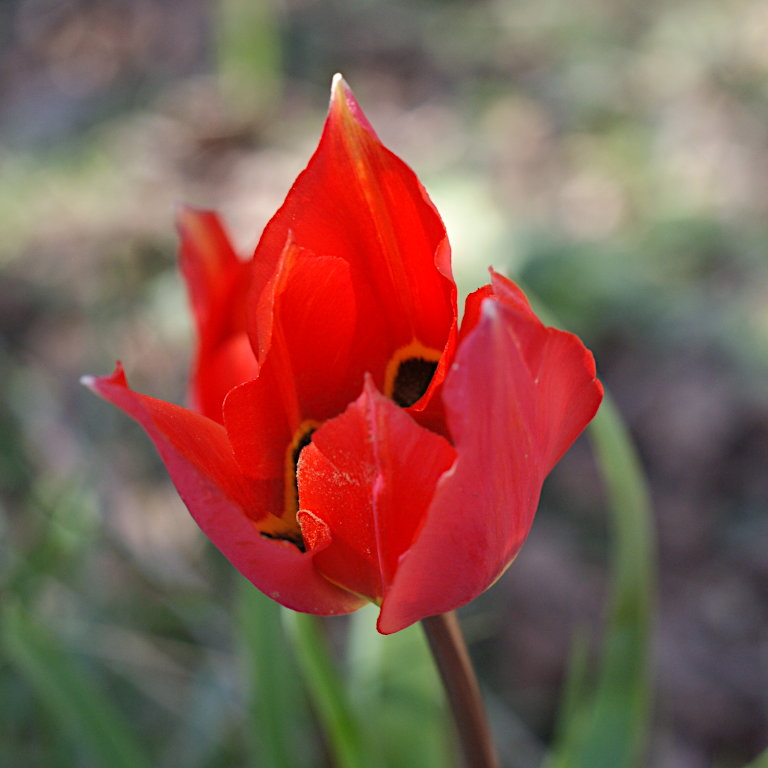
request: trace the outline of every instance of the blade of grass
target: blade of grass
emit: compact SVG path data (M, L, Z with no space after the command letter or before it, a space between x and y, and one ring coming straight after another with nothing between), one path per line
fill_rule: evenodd
M588 645L586 632L577 630L573 639L568 667L568 672L560 702L554 740L555 745L567 745L572 751L582 738L589 701L588 694ZM567 760L559 754L553 754L546 763L547 768L557 768L567 765Z
M295 650L306 686L329 741L329 745L340 768L367 768L371 763L370 752L366 750L367 744L362 724L356 715L346 694L344 682L331 658L327 642L319 630L317 617L285 610L283 617Z
M53 635L28 616L18 604L8 603L2 607L0 639L10 661L33 689L58 723L78 748L89 752L98 765L108 765L112 768L149 768L151 764L127 722L111 703L85 675Z
M297 768L305 763L299 761L296 735L308 731L306 706L294 661L286 646L286 639L281 619L281 607L258 591L250 584L243 581L239 594L238 630L247 680L249 722L245 726L250 737L249 750L254 768Z
M652 595L654 584L655 558L651 504L642 469L632 441L612 401L607 397L591 428L590 433L606 488L614 530L613 569L615 582L608 633L591 724L588 728L583 763L591 768L629 766L638 764L647 734L650 705L650 643L652 627Z
M628 768L639 763L646 740L650 705L650 642L652 619L652 597L655 563L651 506L644 478L635 449L618 412L610 398L606 396L600 411L590 427L590 434L606 490L613 530L613 592L596 689L587 707L580 707L569 715L573 722L564 724L563 739L555 745L551 766L559 768Z
M745 768L768 768L768 749L755 758L752 762L748 764Z

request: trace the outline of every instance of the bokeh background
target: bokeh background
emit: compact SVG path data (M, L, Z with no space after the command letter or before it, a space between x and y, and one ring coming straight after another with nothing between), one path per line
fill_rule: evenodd
M331 75L342 70L383 141L416 170L446 220L462 290L483 284L490 263L520 281L595 351L600 372L637 441L651 487L658 540L653 726L647 765L669 768L740 767L768 745L768 7L763 0L564 0L388 1L252 0L5 0L0 6L0 601L16 600L52 632L136 726L161 766L238 765L247 724L231 608L240 580L191 523L143 432L77 384L82 373L105 374L119 356L138 390L182 403L191 348L190 323L175 260L174 212L181 202L218 209L245 256L310 155L322 125ZM527 547L499 584L461 614L509 767L538 765L550 741L574 629L581 626L598 645L605 608L610 540L601 488L588 442L581 440L551 476ZM0 659L0 756L18 768L88 765L7 658Z

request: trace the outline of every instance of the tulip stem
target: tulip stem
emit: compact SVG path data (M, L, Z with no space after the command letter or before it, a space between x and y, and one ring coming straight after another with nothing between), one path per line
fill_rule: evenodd
M453 715L466 764L470 768L499 768L499 762L493 742L474 670L455 613L450 612L422 619L422 624L434 659L442 680Z

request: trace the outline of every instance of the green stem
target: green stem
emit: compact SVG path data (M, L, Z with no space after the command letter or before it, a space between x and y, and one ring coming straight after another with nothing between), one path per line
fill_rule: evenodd
M455 613L451 612L423 619L422 624L437 667L440 673L456 726L467 768L499 768L499 763L490 732L477 681Z

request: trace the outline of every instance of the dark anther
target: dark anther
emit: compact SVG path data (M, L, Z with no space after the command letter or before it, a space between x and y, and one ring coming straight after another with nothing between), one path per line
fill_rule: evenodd
M299 503L298 478L298 463L301 452L310 444L313 434L317 428L310 428L300 436L293 448L291 456L292 460L293 476L293 482L295 497L296 508L298 511Z
M279 536L264 532L260 532L262 537L275 540L287 541L296 546L302 553L306 552L306 546L304 541L300 534L296 537L284 535Z
M408 407L417 402L427 389L438 365L437 361L432 361L419 357L414 357L402 361L398 368L393 387L392 398L400 407Z
M310 444L313 433L317 430L314 428L310 428L300 437L293 449L292 456L294 471L297 470L299 458L302 451L306 446Z
M286 448L285 461L285 488L283 520L287 523L287 531L283 530L273 533L261 531L261 535L267 538L290 542L298 548L302 553L306 551L306 546L299 526L296 517L299 507L298 474L298 464L301 453L311 442L313 434L317 427L304 422L299 428L291 444Z

